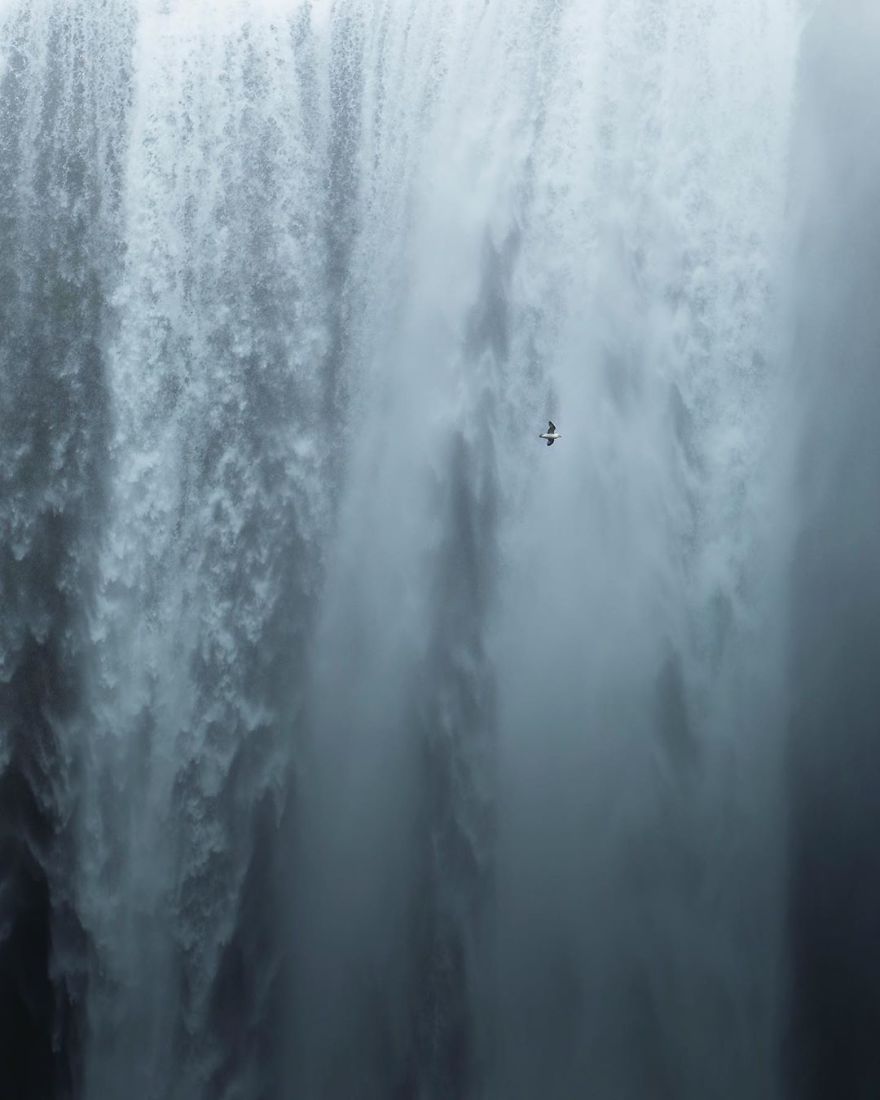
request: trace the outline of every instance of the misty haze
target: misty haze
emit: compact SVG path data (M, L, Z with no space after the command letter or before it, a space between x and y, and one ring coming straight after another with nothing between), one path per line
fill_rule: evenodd
M880 4L875 0L0 0L0 1100L876 1100L880 1095Z

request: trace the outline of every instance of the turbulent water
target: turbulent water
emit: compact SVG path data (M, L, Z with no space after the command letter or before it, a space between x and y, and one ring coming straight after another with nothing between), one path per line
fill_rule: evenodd
M0 34L0 1095L11 1100L677 1100L866 1097L880 1095L880 844L880 676L879 100L880 12L862 0L1 0ZM536 437L551 417L563 435L551 450Z

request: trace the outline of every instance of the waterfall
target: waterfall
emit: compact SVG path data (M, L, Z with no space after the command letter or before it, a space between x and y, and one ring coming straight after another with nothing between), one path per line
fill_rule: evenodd
M0 0L0 939L0 1093L29 1100L305 1100L784 1097L833 1094L835 1058L850 1058L849 1093L873 1078L868 1050L836 1034L829 1015L848 992L809 900L824 866L813 835L837 693L850 685L850 755L871 766L875 522L876 446L868 443L877 391L867 365L878 344L865 294L875 250L857 231L871 205L870 126L847 130L848 105L868 99L880 35L867 0L855 0L839 25L820 3L784 0ZM856 859L874 818L861 787L851 824L843 771L828 860ZM860 367L842 396L830 384L829 349L842 343ZM828 913L846 924L848 876L839 872ZM833 286L825 272L849 256L862 276ZM848 568L855 579L834 598L816 596ZM536 437L552 417L563 435L551 450Z

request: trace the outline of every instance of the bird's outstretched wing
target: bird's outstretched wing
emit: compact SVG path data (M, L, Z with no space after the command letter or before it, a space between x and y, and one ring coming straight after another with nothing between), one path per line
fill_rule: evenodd
M556 432L556 428L553 422L549 420L549 429L548 429L551 433L555 433Z
M551 438L547 440L547 447L552 446L555 441L555 439Z

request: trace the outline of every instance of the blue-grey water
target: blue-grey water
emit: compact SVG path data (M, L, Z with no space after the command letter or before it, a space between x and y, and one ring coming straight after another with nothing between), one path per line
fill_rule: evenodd
M880 8L862 0L0 0L0 1097L14 1100L867 1100L880 1092L880 384ZM536 437L551 417L563 435L551 449Z

